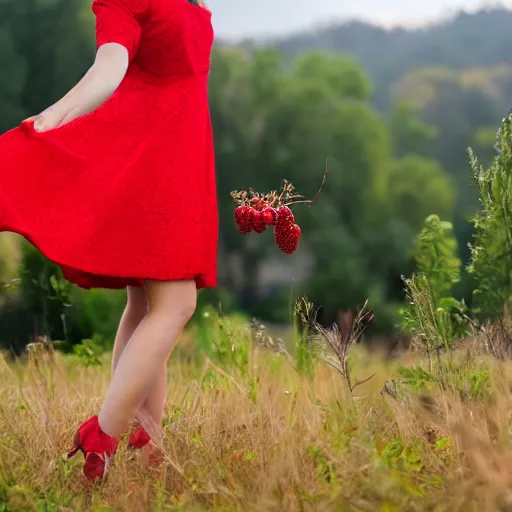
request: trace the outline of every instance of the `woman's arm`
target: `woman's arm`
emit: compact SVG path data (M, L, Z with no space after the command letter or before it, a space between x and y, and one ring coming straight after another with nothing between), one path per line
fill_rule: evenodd
M33 118L34 122L34 129L38 132L43 132L63 125L81 116L94 110L107 100L115 91L121 83L125 76L129 65L129 55L127 49L118 43L108 43L103 45L98 49L94 63L77 85L56 103Z

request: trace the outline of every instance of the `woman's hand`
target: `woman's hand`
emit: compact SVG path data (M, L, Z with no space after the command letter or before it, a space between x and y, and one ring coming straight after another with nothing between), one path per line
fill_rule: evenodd
M41 113L25 120L25 122L34 121L34 131L41 133L65 125L74 119L93 111L103 103L113 94L124 78L129 65L127 49L116 43L108 43L101 46L98 50L95 62L78 84L59 101Z
M41 133L58 127L62 125L64 120L67 116L65 112L60 112L55 106L47 109L41 113L35 116L33 116L25 120L25 122L32 121L34 126L34 130Z

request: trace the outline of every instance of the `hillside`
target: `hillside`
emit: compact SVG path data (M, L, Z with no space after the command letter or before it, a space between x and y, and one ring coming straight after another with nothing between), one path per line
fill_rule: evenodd
M512 47L512 11L504 9L493 9L472 14L460 13L452 19L422 29L406 30L401 28L386 29L362 22L350 22L321 29L297 34L276 40L272 43L290 58L304 51L315 49L330 52L344 52L354 57L362 66L376 84L375 101L378 106L385 107L389 105L391 87L399 78L413 69L436 66L457 70L478 67L491 67L510 62L510 54Z

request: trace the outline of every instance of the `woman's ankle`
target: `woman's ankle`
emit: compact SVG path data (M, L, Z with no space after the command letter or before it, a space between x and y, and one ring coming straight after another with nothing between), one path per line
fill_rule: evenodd
M121 438L121 437L125 430L120 431L119 427L116 428L116 422L106 414L102 410L98 415L98 423L100 428L102 432L113 438L117 439Z
M159 446L161 446L163 436L162 425L163 418L157 422L149 413L146 409L142 408L138 410L137 416L138 424L145 430L150 437L153 443Z

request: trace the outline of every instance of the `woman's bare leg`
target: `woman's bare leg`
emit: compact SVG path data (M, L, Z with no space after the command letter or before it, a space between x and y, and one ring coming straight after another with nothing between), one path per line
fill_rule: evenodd
M113 347L112 364L112 376L114 373L120 357L128 342L138 326L142 322L146 315L148 310L146 295L144 288L127 287L127 303L121 318Z
M139 325L144 319L148 312L148 303L145 289L141 287L127 287L127 304L120 321L113 348L112 365L112 375L114 375L119 360L130 339ZM157 381L150 391L144 403L136 414L137 418L146 429L160 432L161 425L164 415L164 409L167 392L167 359L162 367Z
M146 292L148 303L148 312L143 321L138 325L118 360L112 380L99 415L100 427L112 437L120 437L129 427L131 421L161 377L161 370L173 349L179 336L195 310L197 294L195 281L156 282L150 280L146 285ZM146 423L141 416L141 423Z

